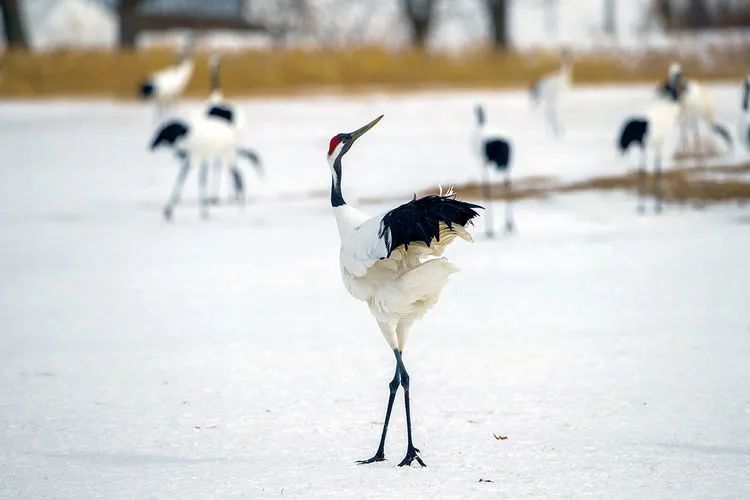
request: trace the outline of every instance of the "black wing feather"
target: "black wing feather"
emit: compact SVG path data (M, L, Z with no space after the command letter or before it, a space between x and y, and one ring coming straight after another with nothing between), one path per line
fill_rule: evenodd
M408 249L409 244L415 242L421 242L429 246L433 239L439 240L439 226L441 222L445 224L452 229L454 224L465 226L474 218L479 215L475 209L484 209L481 206L456 200L455 196L429 195L417 200L416 195L411 201L400 206L385 214L381 222L378 237L384 237L389 258L393 250L403 245Z
M207 115L212 116L223 119L232 124L233 118L233 113L232 109L224 106L218 105L214 105L208 110Z

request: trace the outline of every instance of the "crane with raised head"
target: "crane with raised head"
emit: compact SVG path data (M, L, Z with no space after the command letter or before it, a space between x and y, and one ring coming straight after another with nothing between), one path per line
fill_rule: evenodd
M337 134L330 139L327 158L331 172L331 203L341 242L340 265L344 286L353 297L366 302L396 360L395 374L389 385L389 396L384 423L378 448L373 457L359 462L365 464L385 460L384 447L393 404L399 386L403 387L407 432L407 453L398 466L411 465L415 460L420 466L425 464L413 442L410 407L410 379L404 364L403 355L408 335L415 321L423 316L437 301L450 276L458 269L441 254L456 237L471 241L471 237L465 228L477 215L478 205L457 200L452 191L413 199L381 215L372 217L347 204L342 191L343 157L357 140L382 119L382 115L354 132Z

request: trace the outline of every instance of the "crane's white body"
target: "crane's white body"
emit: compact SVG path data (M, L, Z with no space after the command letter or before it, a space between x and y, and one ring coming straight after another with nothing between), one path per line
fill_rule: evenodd
M190 155L191 160L199 164L209 159L215 158L232 163L236 158L238 143L238 131L223 119L214 116L206 115L204 110L193 112L188 121L189 129L187 134L177 145L178 149Z
M152 98L157 104L160 110L176 101L182 94L188 85L194 69L194 63L192 59L186 58L177 64L153 73L147 80L153 87L153 93Z
M354 298L366 302L376 320L385 339L391 348L403 351L411 325L417 319L421 318L437 301L450 275L458 269L446 259L441 257L446 246L458 236L471 242L470 234L461 225L454 225L452 231L441 222L439 242L433 239L429 247L419 242L410 243L407 250L404 245L397 248L388 256L385 235L379 236L383 215L372 217L348 205L332 207L341 241L340 254L340 263L342 279L346 289ZM337 151L329 159L339 156Z
M648 122L648 128L644 145L647 150L658 155L662 155L664 151L665 146L672 137L676 130L676 126L680 116L680 106L673 102L666 100L660 100L646 109L645 116Z
M569 94L572 88L572 62L566 58L559 69L542 77L536 84L535 95L544 108L548 124L554 133L558 136L563 130L559 116L561 103L567 94Z

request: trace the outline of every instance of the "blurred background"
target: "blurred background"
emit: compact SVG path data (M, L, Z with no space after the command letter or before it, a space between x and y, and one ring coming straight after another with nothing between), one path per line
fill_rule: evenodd
M48 95L92 92L123 97L131 95L139 73L153 69L169 60L163 51L182 46L188 36L195 35L200 50L227 50L256 71L227 66L226 90L239 93L275 92L309 86L368 85L399 87L421 85L461 86L518 85L533 77L559 47L574 48L580 58L576 76L580 82L639 80L661 76L665 61L677 56L695 72L712 77L738 77L747 67L749 4L741 0L412 0L218 0L210 2L195 0L19 0L2 2L4 46L17 48L6 56L6 76L0 95ZM194 79L187 92L195 94L206 80Z
M465 498L469 497L750 498L750 212L750 0L0 0L0 498L263 498ZM330 207L331 172L325 158L332 136L357 129L384 113L384 118L352 147L344 160L343 193L348 203L374 216L420 195L454 187L458 198L486 206L471 232L475 242L456 241L445 253L459 268L434 308L413 329L404 358L409 368L415 443L428 468L397 469L406 441L402 406L394 409L384 464L354 465L372 454L381 428L393 356L365 305L350 298L340 281L339 234Z

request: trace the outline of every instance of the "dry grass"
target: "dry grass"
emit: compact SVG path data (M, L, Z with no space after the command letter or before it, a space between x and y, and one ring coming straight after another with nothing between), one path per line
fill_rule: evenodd
M250 51L226 55L222 74L225 93L230 96L289 93L319 89L351 92L366 89L402 90L426 87L524 87L541 74L557 65L557 55L553 53L495 53L483 50L472 50L457 56L412 51L396 52L371 47L342 51L314 51L296 50ZM6 55L0 89L0 97L94 96L136 98L136 86L148 73L174 62L174 54L166 49L134 52L62 52L35 54L13 50ZM577 55L575 78L578 83L656 81L663 78L665 69L675 56L665 54L625 57L619 54ZM689 73L701 78L720 79L738 79L750 70L750 62L742 51L724 51L714 55L711 69L683 57L683 63ZM207 54L197 56L196 70L187 92L190 96L203 97L208 92Z
M653 176L648 175L645 187L645 194L652 197L660 196L663 201L675 203L688 203L698 206L714 203L735 201L742 204L750 199L750 181L739 176L750 173L750 163L739 165L711 167L691 167L671 169L663 173L658 186ZM638 192L640 180L637 173L633 172L628 174L596 177L585 181L567 184L556 183L553 179L542 177L525 179L514 184L509 197L502 183L493 184L493 199L503 200L508 199L514 200L547 196L563 193L616 190ZM465 199L483 199L482 186L476 182L455 186L456 191ZM434 192L430 191L421 194L430 194Z

